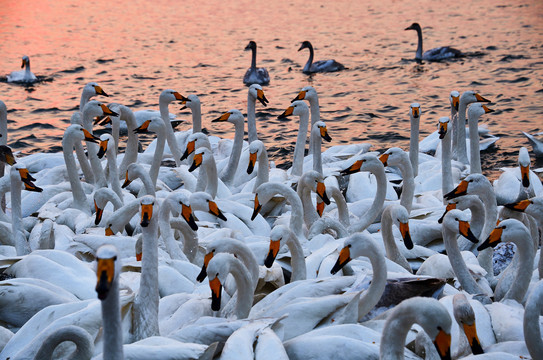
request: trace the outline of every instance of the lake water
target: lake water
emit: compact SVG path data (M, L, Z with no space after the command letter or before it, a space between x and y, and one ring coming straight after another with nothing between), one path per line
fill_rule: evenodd
M279 165L289 165L298 126L296 118L286 122L276 119L303 86L313 85L319 93L322 119L326 122L333 141L323 147L354 142L371 142L374 150L384 150L392 146L409 147L409 103L419 102L422 108L421 137L436 129L438 118L449 114L448 96L451 90L475 90L493 102L490 106L495 112L481 117L493 134L501 137L496 146L482 155L484 173L495 178L500 166L514 166L519 146L529 146L521 131L543 132L543 2L510 0L459 1L449 4L438 1L283 1L141 1L50 1L4 0L0 14L0 51L2 58L0 74L4 76L19 68L22 54L30 56L33 73L48 80L29 88L0 81L0 97L9 109L9 145L24 154L40 151L60 151L60 141L72 113L78 107L81 88L89 81L97 81L111 97L98 100L126 104L135 110L158 107L158 96L163 89L172 88L184 95L196 93L202 100L203 124L210 134L233 138L231 124L211 123L211 119L234 107L246 112L247 89L241 81L250 63L250 52L243 51L249 40L256 40L258 47L258 65L267 67L272 82L263 88L270 103L266 109L257 103L257 124L260 137L268 147L272 159ZM415 20L422 25L425 49L448 44L468 53L483 52L482 56L467 57L457 61L418 64L413 61L416 45L416 32L403 30ZM317 60L333 58L347 66L347 71L309 76L300 72L308 57L307 50L296 52L303 40L310 40L315 48ZM178 128L183 130L191 127L190 114L173 104L169 111L187 121Z

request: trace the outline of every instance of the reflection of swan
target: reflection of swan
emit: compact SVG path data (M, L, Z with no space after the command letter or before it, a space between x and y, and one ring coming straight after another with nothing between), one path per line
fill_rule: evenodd
M414 30L417 32L418 40L418 44L415 58L416 60L439 61L445 59L465 56L458 50L447 46L430 49L423 53L423 42L421 26L417 22L404 29L406 30Z
M331 72L340 71L346 68L341 64L332 59L330 60L321 60L313 62L314 52L312 45L309 41L304 41L301 45L298 51L305 49L309 49L309 56L308 60L303 69L303 73L307 74L319 72Z
M21 68L24 68L24 70L15 71L11 72L11 74L7 76L7 82L15 82L32 83L37 81L36 76L31 72L30 65L30 61L28 56L24 55L22 58Z
M266 68L256 68L256 60L257 46L255 41L250 41L248 45L245 48L245 50L252 50L252 54L251 67L247 71L244 76L243 80L244 84L248 85L255 84L266 85L270 83L270 78L268 72Z

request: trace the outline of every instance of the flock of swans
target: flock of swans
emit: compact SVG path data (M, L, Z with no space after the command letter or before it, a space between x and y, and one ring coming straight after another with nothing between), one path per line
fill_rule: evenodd
M203 118L198 97L167 89L160 94L158 110L138 112L118 103L105 104L91 98L109 95L96 83L88 83L82 90L80 108L73 115L62 139L63 154L35 154L17 159L7 145L7 108L0 100L0 196L3 200L0 212L0 267L4 278L0 283L0 359L329 359L338 357L351 359L454 358L500 359L537 358L542 357L543 259L540 253L543 224L543 185L531 168L528 149L519 149L518 167L506 170L493 184L482 174L480 150L489 145L480 140L479 118L492 111L486 99L472 90L449 93L450 115L439 118L433 139L434 157L419 151L420 103L410 105L411 142L409 149L391 148L382 154L370 152L370 144L335 145L322 152L322 141L330 142L334 133L321 118L316 88L304 87L278 118L299 120L299 129L290 170L271 168L267 152L258 130L255 113L257 100L263 107L269 103L259 83L248 87L247 116L233 108L210 122L231 122L235 134L232 141L201 133ZM192 111L192 129L174 131L168 107L178 102ZM507 268L496 274L493 264L493 249L500 243L514 243L515 253ZM269 75L256 67L256 43L246 46L253 51L252 67L246 73L247 83ZM140 134L154 134L155 140L142 152L137 152ZM311 53L303 72L316 72L311 43L302 43ZM419 32L418 57L423 57L420 25L410 26ZM111 131L99 137L93 133L105 123ZM173 160L174 166L165 166L162 160ZM246 121L248 138L244 139Z

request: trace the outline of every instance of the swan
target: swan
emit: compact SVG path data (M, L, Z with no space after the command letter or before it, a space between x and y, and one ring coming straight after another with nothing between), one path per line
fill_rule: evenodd
M128 165L126 173L125 180L123 183L122 188L125 188L131 184L131 182L138 178L142 181L143 186L141 189L142 195L149 195L156 196L156 189L153 183L149 174L143 167L143 166L138 163L132 163Z
M124 156L119 166L119 172L120 176L124 175L127 169L128 165L137 161L138 155L138 135L134 130L138 127L135 115L133 111L126 106L117 103L109 104L109 108L113 111L119 114L118 116L119 120L122 120L126 122L128 139L126 143ZM113 132L112 133L115 139L118 135Z
M157 181L165 145L165 130L164 121L159 117L154 117L153 119L147 120L140 126L133 131L139 134L145 133L152 132L156 133L157 140L152 162L151 167L149 171L149 175L154 186L156 186Z
M318 95L315 88L311 86L307 86L303 88L298 94L291 102L302 100L306 100L310 103L311 123L311 128L313 128L314 124L320 121L320 109ZM313 151L313 145L314 136L312 131L310 135L309 150L308 155Z
M483 349L479 340L477 333L475 313L469 301L464 293L459 293L454 295L452 300L453 306L453 315L457 323L463 329L461 329L465 336L473 354L475 355L484 353Z
M385 167L388 166L394 166L399 168L402 175L403 184L400 199L400 204L410 213L413 205L413 200L415 188L413 168L408 155L406 152L399 148L393 147L384 152L379 158Z
M543 157L543 141L542 141L538 139L533 135L529 134L525 132L522 132L528 140L532 147L534 153L536 157Z
M469 90L462 93L459 104L458 111L458 118L456 130L458 135L457 138L457 143L455 148L456 152L456 157L453 158L465 164L469 164L469 160L467 155L466 138L466 111L468 105L477 102L491 102L472 90Z
M245 48L245 51L252 50L252 55L251 66L246 72L243 79L243 83L246 85L258 84L263 85L268 85L270 81L270 77L266 68L256 68L256 58L257 46L255 42L251 40Z
M543 353L543 342L539 323L539 319L541 315L541 309L543 309L543 280L540 280L533 288L527 299L525 306L523 328L526 345L533 359L535 359Z
M278 119L284 119L291 115L299 116L300 120L298 133L294 152L291 170L291 175L297 176L301 176L303 172L303 164L304 152L307 135L309 120L309 109L305 102L299 100L291 103L291 104L282 114L278 116Z
M169 116L169 112L168 107L171 102L176 101L186 101L186 98L176 91L169 89L165 89L167 90L162 91L159 97L159 107L160 115L165 124L166 132L166 138L170 151L173 156L176 166L180 165L182 155L179 147L177 141Z
M416 22L411 25L404 30L416 30L418 38L418 42L415 59L419 61L421 60L432 61L438 61L451 58L456 58L465 56L462 52L454 48L448 46L435 48L428 50L423 53L423 45L422 30L420 25Z
M214 122L218 122L227 121L235 125L235 133L234 142L227 166L220 175L221 180L228 186L233 185L234 177L236 173L243 146L244 126L244 118L242 113L238 109L233 109L223 114L218 118L211 121Z
M442 194L446 194L453 190L454 186L451 163L451 130L453 130L449 128L450 117L441 117L439 120L439 137L442 141L441 160L442 174Z
M184 106L180 110L187 108L191 109L193 125L192 132L193 134L202 131L201 105L200 100L198 96L194 94L190 94L183 100L181 102Z
M297 189L297 193L302 202L304 218L304 222L309 230L314 222L318 220L319 216L311 199L311 193L315 192L323 203L329 206L330 202L327 196L323 176L317 171L312 170L304 173L299 179Z
M470 173L477 173L481 174L482 172L480 157L479 143L478 126L478 120L481 115L493 112L493 110L480 103L474 103L469 107L468 112L468 120L470 139Z
M470 228L475 237L479 239L481 234L485 219L485 209L483 204L477 195L464 195L459 197L449 200L447 204L444 212L440 219L438 219L438 223L441 224L447 212L453 209L464 210L469 209L471 214ZM459 247L462 250L471 250L474 248L474 244L470 241L464 240L464 238L458 239Z
M269 102L264 93L261 86L257 84L254 84L249 87L247 105L247 114L248 142L251 143L258 139L256 127L256 123L255 104L257 99L265 108Z
M99 151L97 155L100 160L105 154L107 157L108 177L108 182L120 201L123 202L124 200L124 195L121 188L119 180L119 174L117 164L116 144L114 138L108 133L100 135ZM96 218L98 219L98 214Z
M322 159L321 148L322 140L329 142L333 139L328 135L328 130L326 125L323 121L319 121L313 125L311 130L311 134L310 141L313 137L313 143L309 145L312 147L313 161L313 170L323 174Z
M391 204L384 208L381 218L381 231L387 258L395 262L400 265L408 271L412 272L411 267L405 257L398 248L392 232L392 225L396 224L400 231L405 247L410 250L414 247L409 231L409 215L406 208L398 204Z
M36 353L33 359L38 360L52 360L55 348L63 342L70 341L76 345L76 349L71 355L69 359L72 360L88 360L93 356L94 344L93 339L89 333L81 327L73 325L67 325L57 329L46 337ZM11 358L11 359L15 360L19 357Z
M210 194L212 198L216 197L218 192L219 182L216 164L211 150L205 147L200 147L195 151L192 164L188 171L191 172L200 167L205 171L200 171L197 184L196 191L205 191Z
M457 144L458 140L458 134L457 130L458 126L458 114L460 98L460 93L455 90L451 91L449 96L450 108L451 111L450 116L450 124L451 140L452 146L451 144L451 149L456 149Z
M33 83L37 81L37 77L32 72L30 66L30 61L28 56L24 55L22 58L21 68L25 70L13 71L11 74L7 76L7 82L17 82L22 83L29 84Z
M320 72L331 72L340 71L345 69L344 65L343 65L332 59L330 60L321 60L313 62L314 52L312 44L308 41L303 41L298 51L305 49L309 49L309 56L308 60L303 69L303 73L308 74Z
M305 258L303 249L297 236L287 226L281 225L276 225L270 233L270 244L268 253L264 261L264 265L268 268L271 268L277 256L282 245L286 244L288 246L291 256L291 265L292 269L291 282L299 280L305 280L307 277L307 272Z
M420 115L420 104L415 102L415 103L410 104L410 110L409 114L410 118L410 137L409 156L411 163L414 177L417 177L418 173L419 153L419 137Z

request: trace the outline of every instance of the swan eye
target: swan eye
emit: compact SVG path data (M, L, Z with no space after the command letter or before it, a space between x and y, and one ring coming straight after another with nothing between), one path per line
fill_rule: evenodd
M213 254L214 253L216 249L212 249Z
M216 273L216 277L220 276L219 275L219 273Z
M351 248L353 246L350 244L346 247Z
M505 225L500 228L505 229L506 229L506 226Z
M458 218L455 218L455 221L459 221Z
M113 259L113 261L116 261L117 260L117 256L114 256Z

